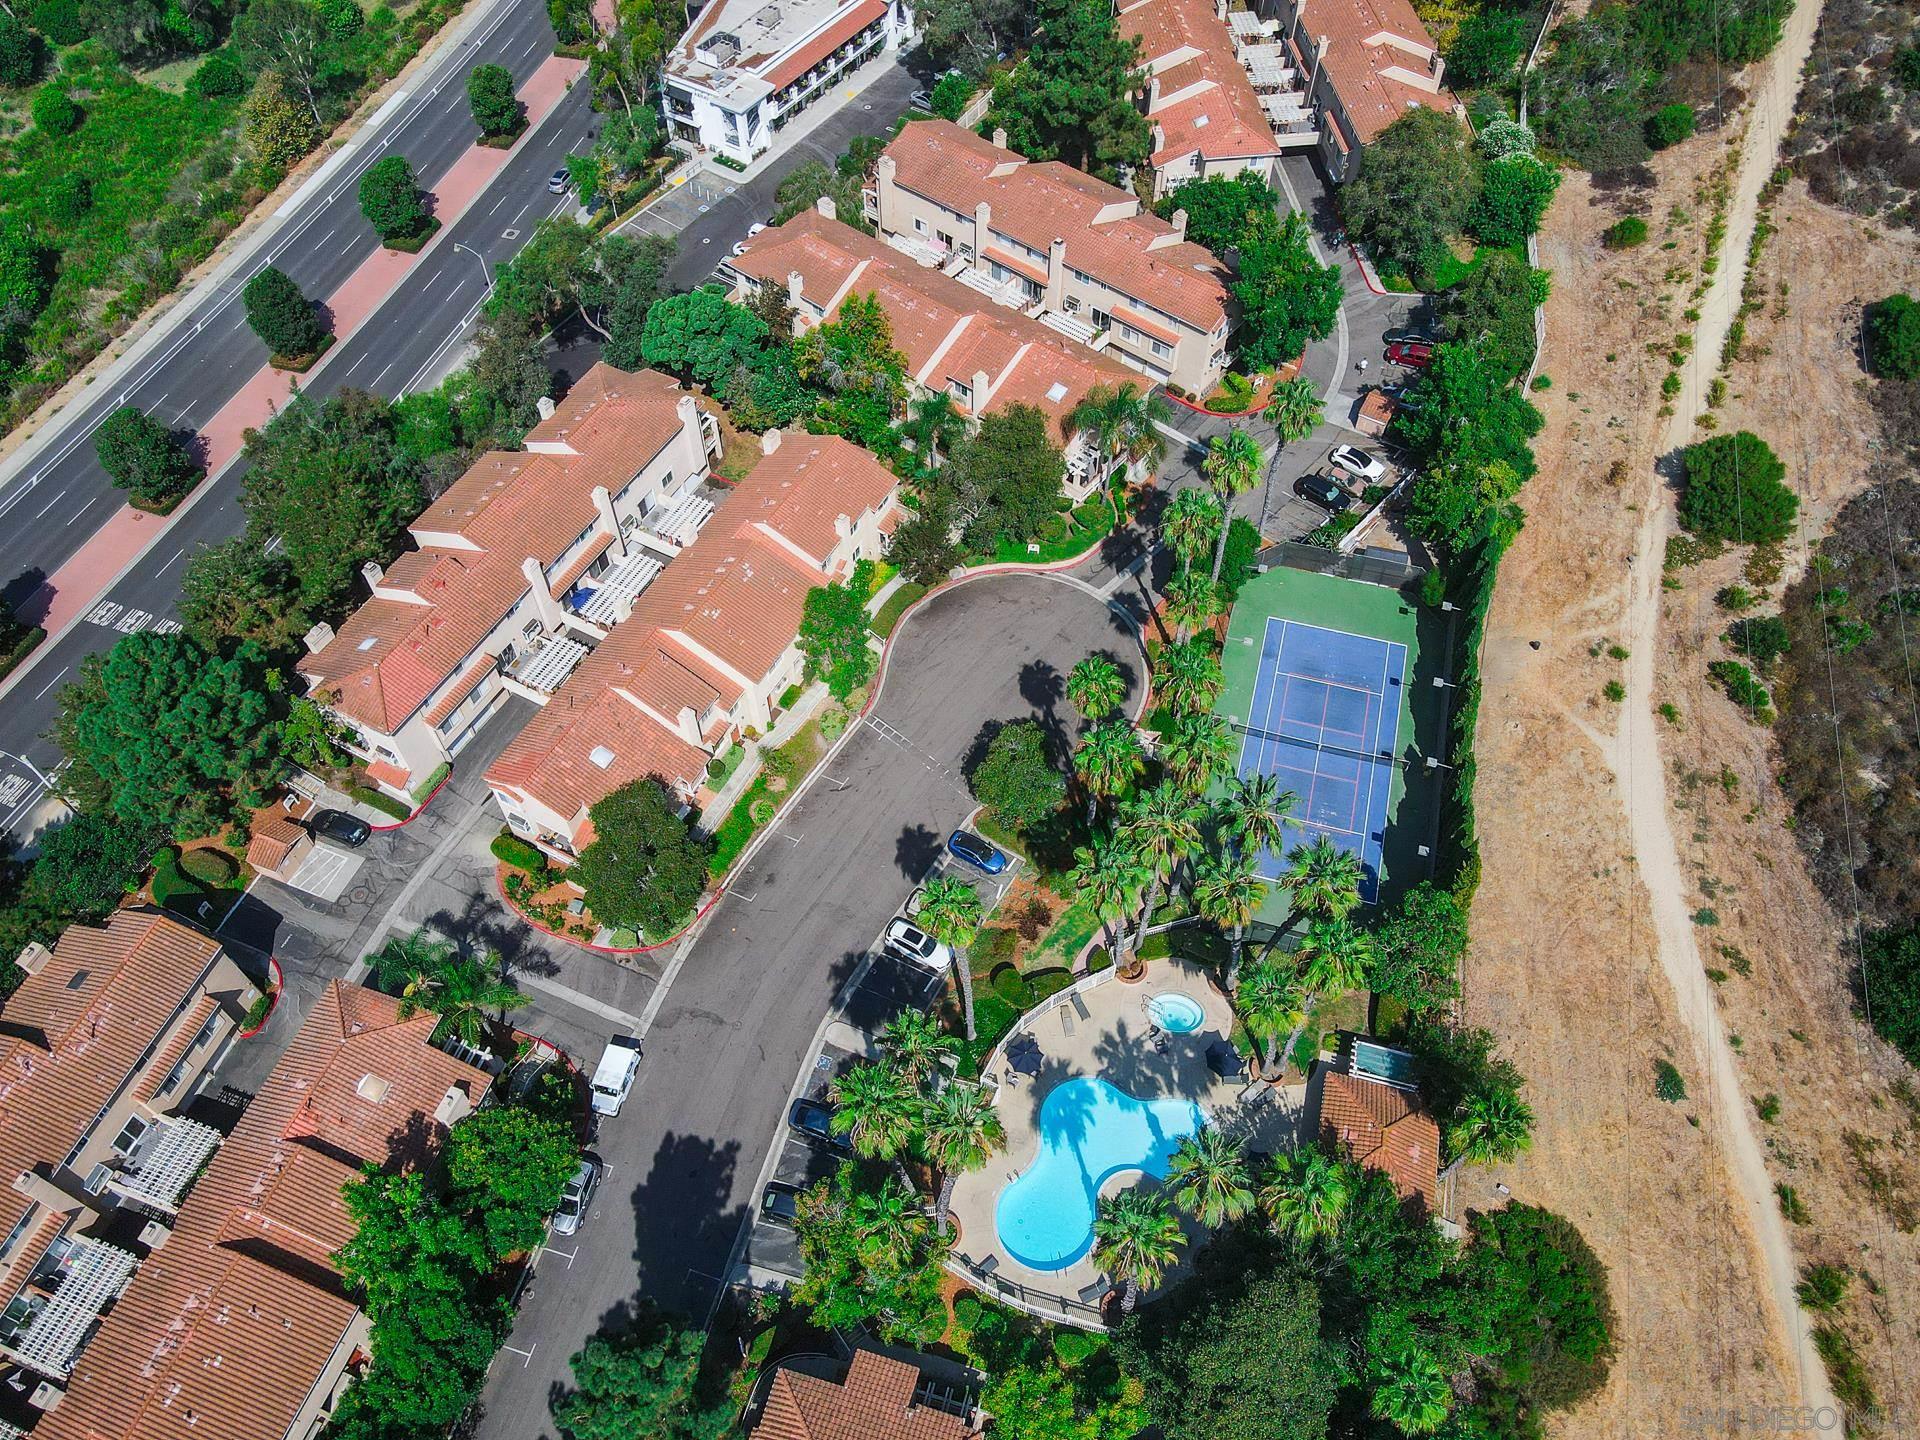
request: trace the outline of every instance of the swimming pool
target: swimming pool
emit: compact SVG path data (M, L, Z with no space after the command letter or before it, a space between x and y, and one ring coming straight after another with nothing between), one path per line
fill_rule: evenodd
M1140 1100L1095 1077L1080 1077L1062 1083L1045 1098L1039 1115L1040 1145L1032 1165L999 1193L994 1220L1000 1241L1012 1259L1035 1270L1062 1270L1090 1251L1096 1202L1102 1183L1120 1171L1139 1170L1161 1179L1180 1140L1202 1129L1203 1114L1193 1101L1173 1099Z
M1185 1034L1197 1029L1205 1022L1205 1012L1200 1002L1188 995L1178 992L1163 992L1153 995L1146 1003L1151 1020L1162 1030L1174 1034Z

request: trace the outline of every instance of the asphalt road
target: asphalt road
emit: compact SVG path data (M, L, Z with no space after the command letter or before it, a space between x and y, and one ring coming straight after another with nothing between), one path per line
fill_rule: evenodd
M602 1328L618 1327L640 1298L701 1318L720 1288L764 1158L781 1131L783 1104L830 1001L973 803L958 778L964 757L990 722L1037 717L1046 725L1074 723L1060 691L1070 666L1095 650L1114 654L1138 685L1143 669L1131 612L1072 580L1033 574L980 579L946 593L902 626L875 715L886 729L863 722L758 851L687 951L645 1040L640 1081L619 1117L602 1122L595 1147L609 1169L583 1230L542 1256L514 1329L488 1380L477 1435L522 1440L553 1434L548 1408L554 1387L568 1384L570 1355Z
M545 181L571 151L583 149L598 128L587 85L578 84L516 155L497 179L410 273L404 287L342 344L303 389L320 399L350 385L395 397L443 362L464 333L490 282L491 267L516 253L536 222L569 202L546 192ZM122 634L168 622L176 611L181 573L193 552L242 532L246 522L239 500L246 464L239 460L206 483L206 490L150 550L108 589L91 613L57 639L0 702L0 830L31 811L39 776L59 763L59 752L45 736L56 714L57 693L86 656L107 651ZM514 15L531 8L550 51L551 41L544 12L522 0Z
M425 188L430 188L478 138L463 80L474 64L489 62L507 65L519 85L552 53L554 36L540 0L511 0L464 42L454 47L408 84L406 104L378 130L378 142L364 146L288 219L274 241L243 269L187 310L172 339L123 382L67 410L50 445L0 491L0 596L22 602L125 502L97 462L91 435L100 422L122 405L133 405L178 430L197 430L213 417L267 361L267 350L247 326L239 295L247 279L271 263L290 275L310 297L330 295L376 248L376 237L357 206L357 180L363 168L390 153L407 157Z

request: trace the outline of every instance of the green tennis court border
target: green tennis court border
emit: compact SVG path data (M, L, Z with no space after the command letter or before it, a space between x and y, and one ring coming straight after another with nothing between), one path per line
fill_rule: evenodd
M1246 581L1232 609L1222 659L1224 686L1213 710L1231 723L1244 725L1252 702L1262 642L1269 618L1301 622L1407 646L1409 674L1402 690L1395 749L1403 762L1393 768L1381 865L1380 904L1387 904L1432 873L1432 856L1420 856L1420 846L1431 846L1443 788L1451 772L1426 770L1425 756L1444 755L1444 692L1432 683L1445 657L1445 618L1399 589L1277 566ZM1277 926L1287 919L1289 895L1284 887L1272 886L1256 920Z

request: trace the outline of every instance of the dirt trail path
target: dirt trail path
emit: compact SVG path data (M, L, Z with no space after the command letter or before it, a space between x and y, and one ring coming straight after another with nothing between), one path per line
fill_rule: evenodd
M1618 730L1600 743L1625 807L1630 843L1649 899L1661 963L1708 1085L1751 1232L1762 1251L1776 1318L1798 1367L1800 1403L1816 1407L1836 1404L1794 1292L1797 1275L1794 1256L1718 1010L1689 909L1692 890L1669 818L1667 780L1654 706L1665 546L1675 520L1666 480L1650 473L1644 489L1623 637L1630 654ZM1702 303L1690 360L1660 447L1666 455L1690 442L1731 323L1738 312L1761 190L1777 163L1778 145L1792 114L1822 6L1802 0L1756 89L1729 207L1721 265Z

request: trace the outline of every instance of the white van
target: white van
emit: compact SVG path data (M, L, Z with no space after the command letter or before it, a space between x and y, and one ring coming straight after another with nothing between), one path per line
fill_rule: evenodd
M634 1083L640 1061L640 1041L635 1037L616 1036L608 1041L592 1078L592 1108L598 1115L617 1116Z

